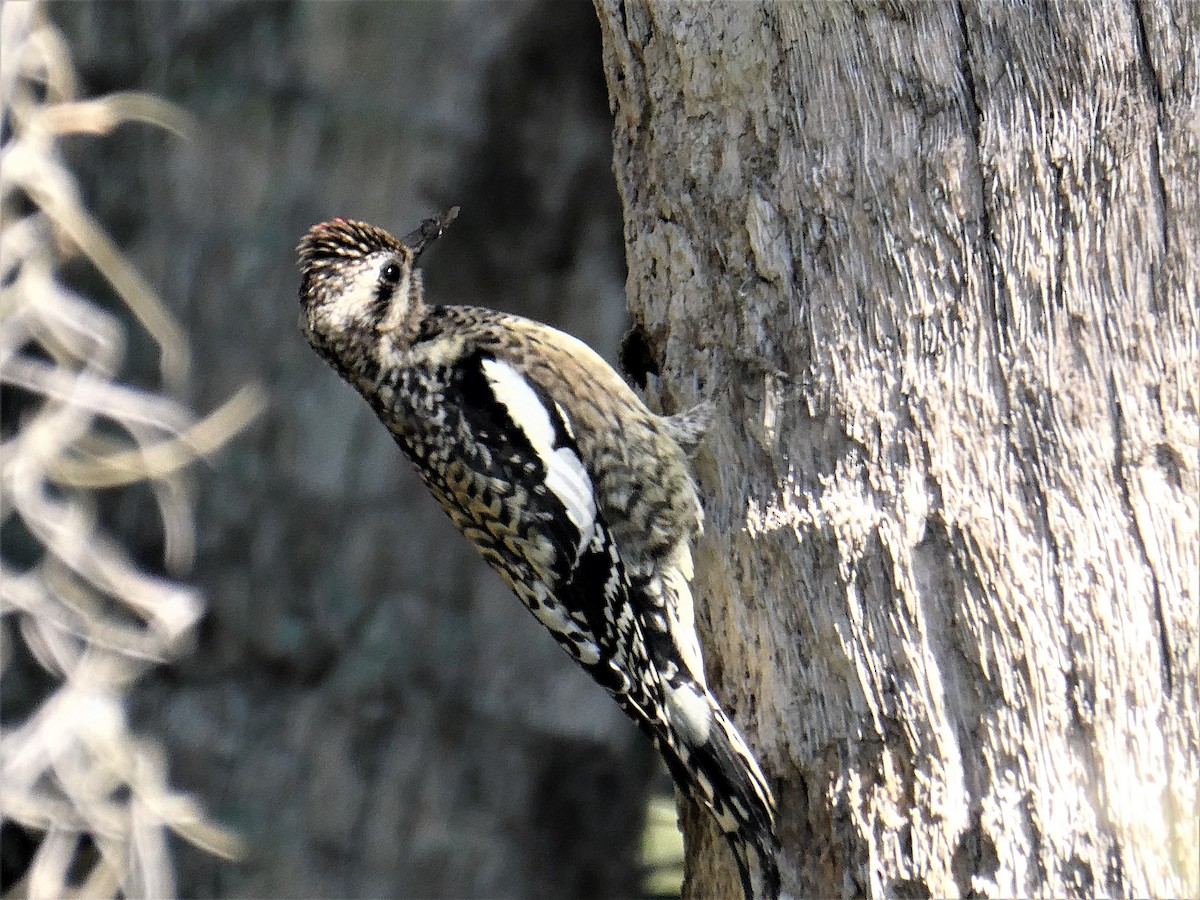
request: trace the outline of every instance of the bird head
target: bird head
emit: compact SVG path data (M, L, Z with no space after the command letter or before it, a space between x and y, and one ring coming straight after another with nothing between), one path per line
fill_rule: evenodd
M419 228L400 240L383 230L363 222L338 218L310 227L297 248L302 278L300 293L302 329L313 348L339 369L357 371L378 364L381 351L403 348L413 338L424 314L423 287L417 260L424 249L440 235L457 214L457 207L441 217L425 220Z

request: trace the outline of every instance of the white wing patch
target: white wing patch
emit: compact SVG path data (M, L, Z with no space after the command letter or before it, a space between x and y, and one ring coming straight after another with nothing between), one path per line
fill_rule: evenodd
M693 562L687 539L679 541L668 555L651 584L651 591L659 594L660 600L665 606L669 622L669 628L682 661L694 680L701 685L706 684L701 650L694 622L694 607L690 584L694 574Z
M690 683L677 686L666 685L666 699L672 713L673 720L687 736L689 744L697 747L707 742L713 721L712 711L706 695L702 693L704 687Z
M580 531L579 551L588 546L593 538L596 515L595 493L591 480L578 454L565 447L554 448L554 429L550 414L524 376L507 362L486 359L482 363L485 376L497 401L504 406L515 425L522 430L546 469L545 485L562 503L570 520ZM563 408L556 403L557 410L570 433L571 426Z

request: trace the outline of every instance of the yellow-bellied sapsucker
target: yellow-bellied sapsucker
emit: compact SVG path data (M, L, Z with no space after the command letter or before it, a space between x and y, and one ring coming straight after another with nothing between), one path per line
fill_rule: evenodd
M425 305L417 257L455 215L454 209L446 218L429 220L402 241L366 223L337 219L312 227L300 242L302 324L311 346L365 397L452 520L556 639L652 738L680 789L712 810L733 851L747 900L752 897L749 850L759 858L764 894L774 898L779 892L774 799L755 758L706 685L693 613L691 543L701 531L703 515L684 448L695 446L709 422L712 407L703 406L677 417L661 417L650 412L614 370L581 341L545 325L485 308Z

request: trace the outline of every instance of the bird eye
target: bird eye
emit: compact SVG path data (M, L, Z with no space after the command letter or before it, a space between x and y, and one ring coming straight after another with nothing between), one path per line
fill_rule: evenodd
M394 285L399 282L401 275L401 270L399 264L392 262L386 265L382 271L381 275L384 281Z

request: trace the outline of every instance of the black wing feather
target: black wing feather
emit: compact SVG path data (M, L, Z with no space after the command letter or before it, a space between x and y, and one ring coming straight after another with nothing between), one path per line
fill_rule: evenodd
M492 479L519 493L523 523L552 547L552 564L548 567L532 553L521 554L522 545L508 548L514 554L483 554L537 616L540 599L534 595L540 583L544 596L567 613L578 630L574 639L550 628L555 637L653 736L663 703L663 687L648 654L638 606L639 591L631 583L604 517L597 508L590 536L585 534L572 522L562 501L546 487L547 467L523 431L495 396L483 364L497 357L478 348L459 359L450 376L446 394L447 428L460 431L456 453L484 480ZM584 459L558 406L542 387L527 381L548 415L554 431L554 450L564 449ZM590 662L580 658L573 644L582 639L595 648L599 658ZM438 496L457 522L467 512L461 502L456 516L455 497ZM643 673L642 683L631 684L630 672Z

